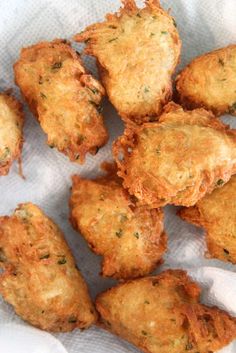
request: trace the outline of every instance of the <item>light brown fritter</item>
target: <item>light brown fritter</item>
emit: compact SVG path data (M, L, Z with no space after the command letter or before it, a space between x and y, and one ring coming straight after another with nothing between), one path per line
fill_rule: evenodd
M23 143L23 128L24 118L21 104L13 97L7 93L0 93L0 175L4 175L8 174L10 168L14 160L20 160Z
M191 111L184 111L182 107L170 102L165 108L158 122L146 123L141 126L127 126L123 135L114 143L113 150L118 166L118 175L123 178L123 185L130 193L138 198L141 204L145 204L151 207L158 207L170 204L192 206L207 193L211 193L216 188L222 185L229 180L232 174L236 173L236 132L221 122L209 112L203 109L198 109Z
M199 201L195 206L181 209L178 214L183 219L198 226L202 226L206 232L206 240L208 251L207 255L213 258L217 258L223 261L228 261L236 264L236 188L236 176L233 176L223 187L215 190L209 195L207 195Z
M171 98L172 94L172 86L171 77L179 60L181 47L181 43L174 19L160 7L159 1L155 0L146 0L144 8L139 9L134 0L122 0L123 6L118 13L112 14L108 14L104 22L94 24L88 27L83 31L75 36L75 40L79 42L86 42L86 48L85 52L96 57L98 62L102 81L107 92L109 99L118 111L124 121L133 120L139 123L155 119L162 109L163 105L167 103Z
M203 107L214 112L212 113L219 115L226 113L236 115L236 45L231 45L226 47L204 54L194 59L178 76L176 80L176 85L180 101L185 107L192 108Z
M159 209L154 209L150 210L145 207L138 207L135 201L121 185L121 181L114 175L109 175L93 180L83 179L78 176L73 176L73 182L72 193L70 201L71 213L71 220L75 229L80 231L94 252L104 257L102 265L102 275L120 279L124 279L138 277L146 275L153 271L156 266L161 260L162 256L166 249L167 240L163 228L163 212Z
M52 220L47 217L38 207L30 203L20 204L12 216L0 217L0 266L3 271L0 276L0 292L5 300L12 305L18 315L23 319L33 325L47 331L62 332L70 331L76 328L86 328L95 322L97 317L88 293L87 287L76 266L74 259L68 246L65 241L62 233Z
M108 137L106 129L103 123L103 119L100 113L99 105L104 94L104 90L100 83L92 76L88 74L82 64L79 54L74 51L68 42L61 40L57 40L50 42L42 42L21 50L20 59L14 64L15 80L32 111L37 118L43 130L47 135L47 141L50 147L55 147L60 151L67 155L73 161L83 163L87 153L95 154L99 148L107 142Z
M164 272L157 276L143 278L130 281L114 287L99 295L96 300L96 307L100 315L99 325L135 345L146 353L212 353L219 350L236 338L236 319L231 317L225 312L215 307L208 307L199 303L199 299L200 289L197 284L193 282L189 279L184 271L176 270L170 270Z

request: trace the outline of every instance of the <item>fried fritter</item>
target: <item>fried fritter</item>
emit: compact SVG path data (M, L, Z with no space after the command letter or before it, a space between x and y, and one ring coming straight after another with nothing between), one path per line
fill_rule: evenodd
M166 236L163 229L163 212L158 209L154 209L150 210L145 207L138 207L135 201L121 185L121 181L113 174L93 180L83 179L78 176L73 176L73 182L72 193L70 202L71 210L71 220L75 229L79 230L88 243L92 250L96 253L105 257L102 266L102 275L109 276L119 279L124 279L137 277L146 275L152 271L160 261L163 254L166 249Z
M0 93L0 175L7 175L12 164L15 159L20 159L23 142L23 125L24 119L21 104L17 100L7 93Z
M230 46L207 53L194 59L177 77L176 85L180 100L183 105L189 108L203 107L214 112L214 114L219 115L226 113L236 115L236 73L236 45L230 45Z
M56 40L52 42L42 42L27 48L22 49L20 58L14 66L16 84L20 87L22 93L47 136L49 147L55 147L60 151L67 155L73 161L77 161L82 164L87 152L95 154L99 148L107 142L108 136L100 113L99 104L104 94L104 90L100 83L89 74L85 70L78 54L73 50L68 42L61 40Z
M118 13L106 15L106 21L89 26L86 30L75 36L75 40L79 42L86 42L86 48L85 52L96 57L98 62L102 81L105 87L110 100L124 120L134 120L138 123L155 119L162 109L163 105L167 103L170 99L172 94L172 88L171 77L179 60L181 47L181 43L174 19L160 7L159 1L155 0L146 0L146 6L142 9L138 8L134 0L122 0L124 6Z
M96 307L100 315L100 319L99 324L104 328L131 342L143 351L147 353L213 353L229 343L236 337L236 319L231 317L225 312L215 307L211 308L199 303L200 288L193 282L189 279L184 271L176 270L168 270L157 276L149 277L130 281L112 288L98 296L96 302Z
M208 251L208 256L219 259L223 261L228 261L236 264L236 230L235 226L236 222L236 176L233 176L228 183L221 188L213 191L212 194L206 196L199 201L193 207L181 209L178 213L182 219L183 219L198 226L202 226L206 231L206 240Z
M230 129L216 118L209 112L203 109L198 109L191 111L184 111L182 107L170 102L165 108L158 122L146 123L139 127L128 126L123 134L114 144L113 151L118 164L119 170L118 174L124 179L123 186L140 200L140 204L146 204L152 207L158 207L170 204L189 206L193 205L207 193L212 192L214 188L221 186L228 181L232 174L236 173L236 131Z
M88 293L87 287L77 268L73 257L65 241L62 233L52 220L47 217L38 207L30 203L20 204L11 217L6 216L0 218L0 266L4 271L0 277L0 292L6 301L12 305L19 316L33 325L48 331L70 331L76 328L87 328L96 321L96 315Z

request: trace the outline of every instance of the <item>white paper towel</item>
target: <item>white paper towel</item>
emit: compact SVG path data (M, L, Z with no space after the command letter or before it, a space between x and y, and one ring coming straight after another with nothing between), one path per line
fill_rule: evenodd
M110 104L105 101L104 108L105 122L109 129L110 135L109 143L94 157L88 156L85 166L76 165L54 149L50 149L45 143L45 135L26 107L25 142L23 152L23 168L26 180L22 180L17 173L17 164L13 166L9 175L1 178L0 185L1 200L0 207L0 215L10 214L19 202L31 201L37 204L60 225L65 234L93 296L115 283L113 280L104 279L99 276L100 266L100 258L91 252L82 238L72 228L68 220L68 208L69 188L71 183L70 176L76 172L88 177L95 176L102 160L111 159L111 141L122 132L123 125ZM18 92L14 86L12 65L18 58L20 48L41 40L50 40L57 37L68 38L90 24L102 20L105 14L117 10L120 4L118 0L0 0L0 90L12 87ZM166 217L165 221L169 239L169 249L165 257L165 264L159 270L169 268L186 268L190 275L203 286L202 300L209 305L215 304L236 316L236 267L216 260L204 259L205 246L203 232L199 229L182 221L175 215L177 208L169 206L165 209ZM230 43L236 43L236 0L163 0L162 4L166 9L171 8L171 12L176 19L183 43L181 68L192 58L202 53ZM77 330L71 333L56 335L66 347L69 353L118 353L138 352L134 347L112 335L95 327L83 332ZM9 306L0 301L0 323L17 322L24 325ZM93 59L85 58L86 65L92 72L96 73ZM227 353L236 352L236 341L221 352ZM232 127L236 127L236 118L226 117L224 120L230 123Z

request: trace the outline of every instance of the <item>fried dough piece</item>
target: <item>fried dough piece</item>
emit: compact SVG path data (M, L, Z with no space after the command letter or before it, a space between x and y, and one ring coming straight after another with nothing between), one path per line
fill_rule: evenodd
M96 321L96 315L88 293L87 287L77 268L73 257L65 241L62 233L52 220L47 217L38 207L30 203L20 204L11 217L6 216L0 218L0 266L4 271L0 277L0 292L6 301L12 305L19 316L33 325L48 331L70 331L76 328L87 328Z
M10 168L12 164L15 159L20 159L23 142L23 127L24 119L21 104L17 100L7 93L0 93L0 176L8 174Z
M179 60L181 47L181 43L174 19L160 7L159 1L155 0L146 0L146 6L142 9L138 8L134 0L122 0L124 6L118 13L112 14L108 14L105 21L89 26L86 30L75 36L75 40L79 42L85 41L87 46L85 52L96 57L98 62L102 81L105 87L110 100L124 120L134 120L138 123L155 119L162 109L163 105L169 101L172 95L172 86L171 77Z
M29 47L22 49L20 59L14 64L15 78L16 83L20 88L22 93L29 105L31 110L38 119L43 130L47 135L48 143L51 147L55 147L60 151L67 155L73 161L77 161L82 164L87 152L95 154L99 148L107 142L108 136L99 109L100 102L104 94L104 90L100 83L89 74L85 70L78 54L73 50L68 42L61 40L56 40L51 42L42 42Z
M166 107L158 122L146 123L139 127L128 126L123 135L114 143L113 152L118 164L119 170L118 174L124 179L123 186L140 200L140 204L146 204L152 207L158 207L170 204L189 206L193 205L207 193L211 192L217 187L228 181L232 174L236 173L236 130L231 130L210 113L203 109L198 109L191 111L184 111L182 107L170 102Z
M83 179L78 176L73 176L73 182L72 193L70 202L71 212L71 220L75 229L80 231L93 251L98 254L104 256L102 267L102 275L121 279L125 279L143 276L153 271L156 266L160 261L163 254L166 249L166 244L167 240L163 228L163 212L158 209L154 209L150 210L145 207L138 207L135 201L122 186L120 181L115 174L111 174L94 180Z
M236 337L236 320L223 311L215 307L211 308L199 303L199 299L200 289L197 284L193 282L189 279L184 271L176 270L170 270L164 272L157 276L149 277L130 281L112 288L98 296L96 302L96 307L100 315L99 325L134 344L144 352L149 353L213 353L229 343Z
M176 81L176 85L180 100L183 105L191 109L199 107L203 107L209 110L212 110L214 114L219 115L226 113L236 115L236 73L236 45L230 45L230 46L207 53L194 59L178 76Z
M236 205L235 201L236 197L236 176L233 176L228 183L223 186L222 188L214 190L211 195L207 195L199 201L193 207L181 209L178 213L181 218L195 225L204 227L206 233L206 240L208 251L208 256L219 259L223 261L228 261L236 264L236 230L235 226L236 222Z

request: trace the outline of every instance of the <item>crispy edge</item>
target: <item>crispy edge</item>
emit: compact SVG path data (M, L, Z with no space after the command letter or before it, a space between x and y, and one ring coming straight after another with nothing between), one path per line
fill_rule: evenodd
M11 90L7 90L6 92L0 93L0 95L5 97L7 105L9 106L11 110L13 110L15 114L17 114L20 119L22 123L21 133L21 137L19 140L11 159L5 164L4 165L0 165L0 176L4 176L8 174L11 166L14 160L18 158L19 168L19 173L22 177L23 176L22 172L21 161L21 155L24 141L23 134L24 117L22 104L16 98L11 95Z
M227 108L223 109L216 108L215 106L210 106L204 102L200 100L198 100L196 96L193 97L192 95L184 94L184 90L182 86L182 80L189 76L191 72L192 65L194 65L197 63L201 62L202 58L208 57L209 56L216 55L224 49L236 48L236 45L231 44L226 47L220 48L203 54L198 56L191 61L177 76L175 80L176 89L175 96L176 100L181 103L184 107L191 110L193 109L200 108L204 108L212 111L214 115L218 116L227 113L236 116L236 110L232 110L227 104Z
M106 174L91 180L105 185L109 181L113 181L122 186L122 180L117 174L117 165L114 161L113 163L107 162L102 162L100 167ZM145 274L143 274L136 276L127 276L119 271L119 273L115 271L113 276L108 274L110 267L110 263L105 259L105 255L98 251L90 241L86 239L86 241L89 247L94 253L103 257L102 266L102 276L114 278L120 280L127 280L141 277ZM150 268L149 273L153 272L157 266L162 264L164 261L162 257L167 250L167 246L168 240L167 234L164 229L160 234L158 248L159 246L159 252L162 256L154 262ZM80 228L77 222L72 215L73 204L72 201L72 195L69 200L70 215L69 218L70 222L75 230L83 234L83 232ZM82 181L87 179L82 178L77 175L72 175L72 186L71 190ZM125 192L127 192L127 196L129 196L130 202L131 207L137 207L135 198L131 195L124 189ZM164 214L161 208L155 209L149 211L153 213L153 217L155 217L155 210L163 219Z
M188 112L188 110L175 103L171 101L164 108L162 115L159 117L159 121L151 122L147 122L140 126L130 121L126 126L123 135L117 138L113 143L112 151L118 167L117 175L123 179L123 184L124 188L128 189L129 193L136 196L137 194L142 195L142 198L138 200L140 204L143 204L143 200L150 199L150 193L146 188L142 188L141 184L137 189L137 183L135 183L136 187L133 187L134 183L131 181L129 181L130 177L127 177L127 169L129 157L132 150L136 147L137 141L137 137L144 128L156 126L158 124L165 121L165 114L180 109L184 112ZM229 136L236 140L236 129L230 129L230 126L223 123L210 112L202 108L196 108L197 111L206 113L208 120L207 124L205 121L204 126L223 132ZM204 188L201 192L203 196L207 193L211 193L215 187L213 182L212 184L212 178L209 177L208 173L205 173L205 181ZM167 204L163 201L157 197L152 197L151 203L153 207L161 207ZM216 179L220 179L223 173L227 177L220 169L219 171L219 176L217 175Z
M67 53L71 55L72 59L78 61L80 65L80 76L78 79L82 84L87 87L92 86L90 81L94 80L99 83L100 88L101 92L101 100L105 94L105 90L101 83L97 80L87 71L83 65L80 55L71 47L71 43L69 41L62 39L55 39L52 41L43 41L21 49L20 57L13 66L14 71L15 75L15 81L16 85L20 88L21 94L24 98L28 105L31 111L39 122L39 119L37 109L37 104L35 100L25 96L20 84L19 83L19 78L18 71L17 67L20 66L22 61L27 60L28 62L28 52L32 50L37 51L43 48L48 48L51 44L55 45L60 48L64 48ZM70 145L70 148L62 149L58 150L68 156L71 161L76 161L75 152L80 155L79 162L81 164L83 164L88 151L91 155L96 155L100 147L104 146L108 140L108 133L104 123L104 119L100 113L100 117L102 118L105 133L99 146L90 147L88 148L85 144L81 144L78 149L73 149L73 145Z

